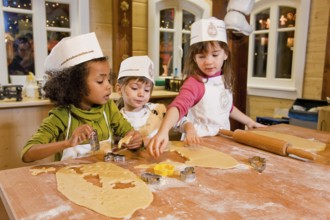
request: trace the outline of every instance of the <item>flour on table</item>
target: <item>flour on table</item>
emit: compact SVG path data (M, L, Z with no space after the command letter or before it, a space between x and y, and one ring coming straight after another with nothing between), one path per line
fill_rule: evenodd
M129 218L136 210L145 208L149 206L153 200L153 195L146 183L145 183L133 173L128 170L108 162L100 162L92 164L74 165L63 167L56 172L57 187L60 192L73 202L77 204L88 208L106 216L116 218ZM98 184L87 181L87 177L94 177L94 179L98 180Z
M206 147L200 145L195 147L185 147L183 142L177 141L172 141L170 147L170 151L176 151L188 160L184 163L191 166L207 167L212 168L217 168L224 169L233 168L239 165L238 161L229 155L213 149Z
M304 150L311 151L324 151L326 147L326 144L315 140L311 140L295 136L282 133L266 131L249 131L257 134L282 140L287 142L291 144L293 146L292 147Z

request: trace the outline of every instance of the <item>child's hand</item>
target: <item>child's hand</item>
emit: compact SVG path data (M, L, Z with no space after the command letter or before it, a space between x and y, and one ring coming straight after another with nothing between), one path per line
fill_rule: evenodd
M247 124L248 129L260 128L267 127L267 126L254 121L252 122L254 123Z
M92 132L93 132L93 128L89 125L88 124L84 124L75 129L70 139L69 140L69 147L73 147L82 143L89 139Z
M186 131L186 135L184 140L184 144L187 146L195 146L201 143L202 141L202 140L197 134L195 130L196 129L194 129Z
M169 138L168 133L160 133L158 132L149 142L148 147L148 151L151 156L156 157L156 158L160 156L166 148L169 142Z
M127 143L122 143L122 146L127 148L130 149L136 149L142 146L143 140L141 135L138 131L132 130L128 132L127 132L124 138L129 137L130 137L129 142Z

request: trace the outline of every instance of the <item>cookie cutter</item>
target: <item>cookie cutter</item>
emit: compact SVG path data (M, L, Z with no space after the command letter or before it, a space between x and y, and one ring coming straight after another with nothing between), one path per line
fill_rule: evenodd
M146 172L147 173L142 173L141 178L141 179L149 184L153 184L160 183L162 176L160 175L155 174Z
M113 161L116 162L125 162L126 158L125 155L117 154L115 154L111 152L110 152L104 155L104 161L107 162Z
M93 151L98 151L100 148L100 143L99 143L97 130L94 129L90 136L90 141L89 139L90 143L92 152Z
M155 174L157 174L163 176L172 176L174 173L174 166L169 164L165 164L166 163L162 164L159 164L155 165L153 169Z
M263 171L266 167L266 159L258 156L254 156L248 159L250 165L256 170L260 173L263 172Z
M194 167L187 167L182 171L180 173L180 177L182 181L191 182L195 180L196 179L196 175L195 172Z

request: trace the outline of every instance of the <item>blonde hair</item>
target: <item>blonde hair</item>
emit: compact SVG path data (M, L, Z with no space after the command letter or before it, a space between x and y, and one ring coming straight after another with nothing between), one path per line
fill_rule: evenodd
M231 54L228 46L226 43L219 41L206 41L204 42L195 43L189 47L187 57L186 55L185 60L183 72L183 76L186 80L190 75L200 81L202 81L203 73L198 67L196 62L194 61L196 53L197 54L204 53L208 51L209 46L214 47L215 47L217 43L224 51L227 55L227 59L225 60L221 69L224 80L225 88L231 90L232 90L234 81L231 64Z
M138 82L147 83L149 83L151 86L150 94L152 93L154 86L153 82L149 79L143 76L125 76L127 77L122 77L117 80L117 84L118 83L120 87L128 85L128 83L132 80L138 80ZM121 109L123 106L124 108L124 102L122 97L120 97L117 101L116 103L118 108Z

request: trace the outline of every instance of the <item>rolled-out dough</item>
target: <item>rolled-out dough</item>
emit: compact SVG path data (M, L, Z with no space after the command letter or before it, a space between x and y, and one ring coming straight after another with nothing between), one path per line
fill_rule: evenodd
M291 144L293 146L292 147L308 151L324 151L326 147L326 144L315 140L311 140L295 136L277 132L266 131L262 131L258 130L260 131L249 131L257 134L282 140L287 142Z
M233 168L239 165L238 161L229 155L213 149L203 146L200 145L195 147L185 147L183 142L181 141L172 141L170 145L170 151L176 151L188 160L184 163L188 165L204 167L217 168L224 169Z
M59 169L56 173L57 187L60 192L73 202L77 204L88 208L106 216L116 218L128 218L138 209L143 209L149 206L153 200L153 196L147 185L138 177L133 173L128 170L108 162L99 162L94 164L72 165ZM99 180L99 184L95 184L85 179L90 176L94 177ZM118 184L125 185L125 187L118 187Z

